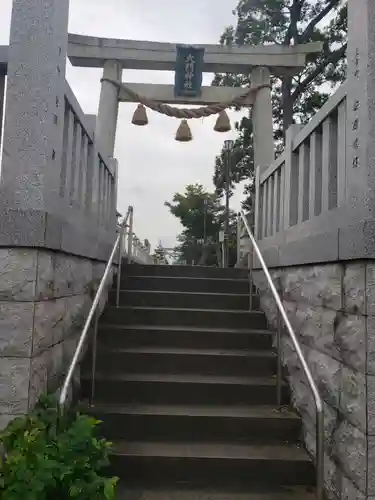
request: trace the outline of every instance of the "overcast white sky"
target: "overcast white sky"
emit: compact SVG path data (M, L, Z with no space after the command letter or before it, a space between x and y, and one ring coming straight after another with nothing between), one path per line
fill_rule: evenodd
M215 118L194 121L191 126L195 141L185 144L176 143L174 137L179 121L149 112L150 123L148 127L134 127L130 122L135 108L134 104L121 104L115 156L119 159L119 191L118 208L124 214L129 203L135 206L136 233L141 239L148 238L154 246L160 238L164 246L174 246L180 225L164 206L164 202L171 199L175 191L182 191L188 183L200 182L209 189L213 189L212 180L214 158L225 139L233 137L235 133L219 134L213 131ZM69 32L106 37L194 44L217 43L223 28L234 21L232 12L237 0L191 0L187 3L174 0L71 0ZM68 64L67 77L85 113L97 113L100 89L101 70L94 69L74 68ZM174 83L174 74L167 72L152 72L124 70L123 81L155 83ZM0 0L0 44L8 44L10 17L12 0ZM230 203L238 210L243 193L240 187ZM207 86L211 83L212 75L206 74L203 81Z

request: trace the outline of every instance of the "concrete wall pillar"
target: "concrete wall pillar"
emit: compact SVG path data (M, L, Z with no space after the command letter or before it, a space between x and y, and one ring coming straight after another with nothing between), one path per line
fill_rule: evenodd
M100 146L109 157L113 157L115 144L119 102L118 99L118 90L113 84L104 81L102 84L97 122L96 136L100 142ZM117 61L110 61L105 61L103 73L103 78L106 78L116 80L121 80L122 76L122 65Z
M0 194L0 428L15 416L26 412L36 401L41 393L55 389L61 381L66 356L71 357L71 326L85 307L86 298L82 283L88 284L93 276L78 280L81 290L76 292L82 297L68 298L67 285L63 291L60 272L65 265L66 256L60 257L53 253L37 249L45 246L56 250L61 246L62 208L63 201L60 195L64 114L65 74L68 33L69 0L14 0L11 21L9 55Z
M254 152L255 168L260 167L261 174L274 161L275 155L274 150L273 129L272 108L271 93L270 88L265 87L257 92L252 112L254 136ZM270 84L270 72L268 68L264 67L255 67L251 74L251 86L254 87L264 84Z
M295 137L301 129L301 125L297 124L292 124L286 132L285 155L285 189L284 193L288 193L287 194L282 201L283 205L283 220L280 222L284 229L288 229L293 223L293 220L295 225L298 214L298 184L297 186L298 178L298 159L294 156L292 144Z
M99 259L106 259L114 241L115 219L100 228L91 206L91 198L102 196L102 203L115 202L116 186L104 183L90 199L83 199L83 186L101 171L105 180L109 176L103 165L99 166L96 144L89 145L78 126L66 128L66 111L70 121L73 116L72 110L65 106L66 87L65 74L68 34L69 0L14 0L11 23L2 167L0 189L0 430L14 417L25 413L33 406L42 393L56 391L61 385L63 376L72 358L77 340L105 266ZM62 166L70 167L74 164L80 170L75 170L75 179L82 179L74 184L74 189L81 185L82 190L74 191L67 185ZM111 187L113 196L103 197ZM117 164L113 160L112 169L116 172ZM0 91L3 78L0 71ZM75 98L68 99L71 105ZM116 206L111 206L113 214Z
M69 0L14 0L11 22L7 86L0 193L0 247L46 248L55 251L61 250L84 257L106 259L113 243L115 224L104 224L102 219L103 232L98 232L96 214L92 208L96 198L104 205L107 199L107 172L99 158L97 141L88 140L87 134L83 134L85 117L66 82L66 68L68 37ZM84 199L83 190L101 173L101 185Z
M1 208L7 210L10 219L9 229L22 225L20 218L27 218L29 212L59 214L61 210L59 193L62 149L62 130L64 119L64 100L65 74L68 34L69 0L40 0L34 3L27 0L14 0L11 21L6 105L4 131L3 155L0 192Z
M350 210L356 210L360 208L363 212L363 219L373 219L375 202L375 107L375 3L371 0L348 0L348 40L347 57L348 61L347 80L349 85L347 100L347 144L346 167L346 202Z

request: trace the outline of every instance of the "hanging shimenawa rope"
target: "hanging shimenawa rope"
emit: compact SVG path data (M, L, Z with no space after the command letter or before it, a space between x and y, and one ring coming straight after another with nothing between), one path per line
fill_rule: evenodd
M195 119L207 117L216 114L220 113L231 107L244 107L248 98L251 94L255 94L260 90L264 88L271 88L269 84L263 84L247 90L244 94L226 102L212 104L194 109L182 108L175 107L149 99L135 92L123 83L118 81L106 78L102 78L101 82L107 82L112 84L120 90L124 90L133 100L147 107L152 110L164 115L181 119Z
M175 139L180 142L187 142L192 141L193 137L187 120L208 117L212 115L219 114L215 125L214 130L218 132L227 132L231 130L231 124L226 110L231 107L235 107L240 108L247 105L247 99L252 94L256 94L261 88L270 88L270 84L263 84L247 90L244 94L229 101L220 103L216 103L206 106L193 109L175 107L149 99L135 92L123 83L112 79L104 78L100 82L107 82L126 92L134 101L140 103L135 112L132 121L133 125L144 126L148 124L148 119L145 106L161 114L171 117L177 118L182 120L180 125L177 131Z

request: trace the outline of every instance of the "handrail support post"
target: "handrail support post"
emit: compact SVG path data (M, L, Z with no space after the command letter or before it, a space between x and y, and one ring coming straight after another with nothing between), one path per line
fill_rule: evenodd
M249 310L252 311L253 309L253 252L252 248L249 249L248 258L248 266L249 286Z
M98 329L99 313L99 309L97 308L95 313L94 326L93 338L92 351L92 371L91 386L90 405L93 405L95 395L96 377L97 352L97 337Z
M133 231L134 231L133 222L134 224L133 217L133 207L130 207L129 223L128 234L128 262L130 265L132 261L133 249L133 240L134 236Z
M324 500L324 436L325 432L324 425L324 406L322 409L317 408L316 413L316 500Z
M124 244L125 230L125 225L123 225L120 229L120 236L118 258L117 280L116 299L116 307L119 307L120 299L121 278L122 268L122 260Z
M279 408L282 406L282 359L281 352L282 330L282 323L281 316L279 311L277 311L277 326L276 339L277 361L277 371L276 375L277 381L277 404Z

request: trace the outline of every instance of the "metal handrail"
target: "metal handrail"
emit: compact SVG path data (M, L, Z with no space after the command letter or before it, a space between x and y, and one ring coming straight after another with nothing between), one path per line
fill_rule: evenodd
M132 257L132 249L133 227L133 217L134 211L132 206L129 206L128 211L119 229L119 242L118 246L119 250L118 267L117 281L116 292L116 307L119 307L120 297L120 288L122 268L122 259L125 242L125 237L128 233L128 263L131 263Z
M79 363L80 359L86 340L91 323L95 314L95 319L93 345L92 375L91 402L95 392L96 353L96 348L98 321L99 316L98 311L98 306L106 285L107 280L110 273L117 250L119 250L119 255L117 281L117 287L118 291L121 277L121 267L124 232L126 228L129 216L132 224L133 207L129 207L127 214L120 226L120 230L115 242L103 275L84 326L62 387L59 400L59 404L61 408L65 407L70 386L76 369ZM132 228L129 230L131 235Z
M278 366L281 367L281 317L284 321L285 325L306 377L314 399L316 410L316 500L323 500L324 494L324 409L323 402L304 356L295 332L292 327L275 286L267 266L253 235L245 215L242 210L239 215L243 222L252 244L258 259L265 274L269 285L277 305L278 311L277 353L278 359ZM278 369L277 373L278 397L278 403L281 404L281 369ZM251 275L252 267L253 255L249 255L250 273ZM250 296L252 296L252 281L251 283Z

